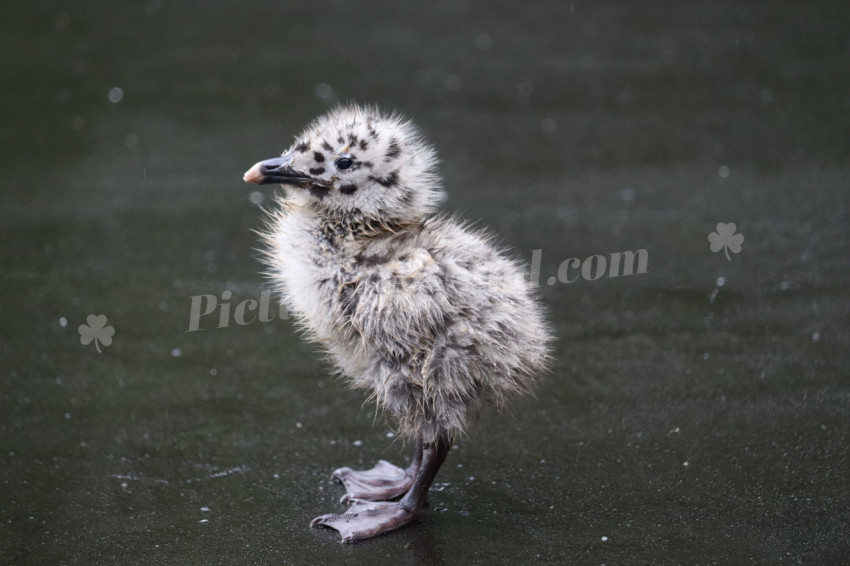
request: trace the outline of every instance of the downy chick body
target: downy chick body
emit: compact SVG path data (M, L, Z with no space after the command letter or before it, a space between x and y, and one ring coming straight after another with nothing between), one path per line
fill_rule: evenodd
M283 157L282 178L266 177L266 182L283 182L285 191L266 233L268 271L287 305L310 340L323 345L338 370L356 387L368 390L380 406L398 423L399 433L432 442L440 435L452 437L465 430L470 418L486 405L502 406L508 395L527 391L546 366L551 337L541 309L521 267L493 245L489 236L453 218L434 214L443 197L435 153L412 124L395 115L387 116L372 108L340 107L310 124Z
M351 503L346 513L319 515L310 525L337 529L346 543L370 538L410 524L427 505L427 493L455 438L465 430L471 418L487 405L502 406L509 395L528 391L548 363L551 334L520 266L492 244L490 237L453 218L435 214L443 197L434 149L424 141L411 123L373 108L340 107L312 122L282 156L257 163L245 175L246 182L283 184L284 190L264 235L269 274L309 340L323 345L339 372L356 387L365 389L394 421L402 435L415 439L415 454L406 470L381 460L372 470L337 469L333 475L347 487L343 502Z

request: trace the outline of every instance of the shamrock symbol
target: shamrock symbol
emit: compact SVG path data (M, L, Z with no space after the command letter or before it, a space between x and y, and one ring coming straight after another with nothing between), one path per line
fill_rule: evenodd
M88 315L87 320L87 324L83 324L78 327L78 331L81 337L80 340L83 345L87 345L94 340L97 352L102 353L98 343L102 343L105 347L111 345L113 336L116 330L111 326L106 326L107 320L107 315Z
M718 252L723 248L728 261L732 259L729 254L730 249L735 254L740 253L744 237L742 234L735 234L737 228L735 223L721 223L716 224L716 232L709 233L708 238L710 245L711 252Z

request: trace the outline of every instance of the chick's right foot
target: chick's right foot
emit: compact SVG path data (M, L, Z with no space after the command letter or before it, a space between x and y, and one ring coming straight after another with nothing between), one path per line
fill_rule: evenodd
M350 543L378 536L416 521L416 514L403 507L401 502L381 502L355 501L344 514L328 514L315 518L311 523L311 527L323 526L337 530L341 535L343 543Z

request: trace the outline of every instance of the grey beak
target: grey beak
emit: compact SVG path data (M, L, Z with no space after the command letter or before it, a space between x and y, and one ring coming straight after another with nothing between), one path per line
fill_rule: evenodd
M243 179L246 182L258 184L283 184L300 185L310 180L311 177L293 169L290 164L292 160L291 154L285 154L279 157L264 160L259 162L254 165L244 174Z

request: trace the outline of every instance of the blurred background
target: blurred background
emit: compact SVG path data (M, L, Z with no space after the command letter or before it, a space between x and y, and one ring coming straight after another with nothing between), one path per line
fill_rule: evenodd
M848 483L850 205L850 6L840 2L442 2L426 3L162 1L68 3L43 0L6 6L0 22L0 168L0 564L291 564L840 563L849 556L850 498ZM274 189L243 185L241 175L255 161L281 153L308 121L337 103L351 101L400 110L416 121L440 153L450 209L491 229L526 264L539 249L541 293L558 336L553 372L542 379L536 397L516 401L507 414L486 414L454 448L431 491L431 507L420 523L379 539L343 548L335 532L307 528L313 516L344 509L329 474L337 466L370 467L380 457L402 464L410 453L359 392L349 390L274 308L272 321L240 325L234 317L237 305L266 291L256 236ZM645 249L647 272L566 283L556 276L562 261ZM192 300L216 306L190 331ZM722 232L717 225L732 222L744 241Z

